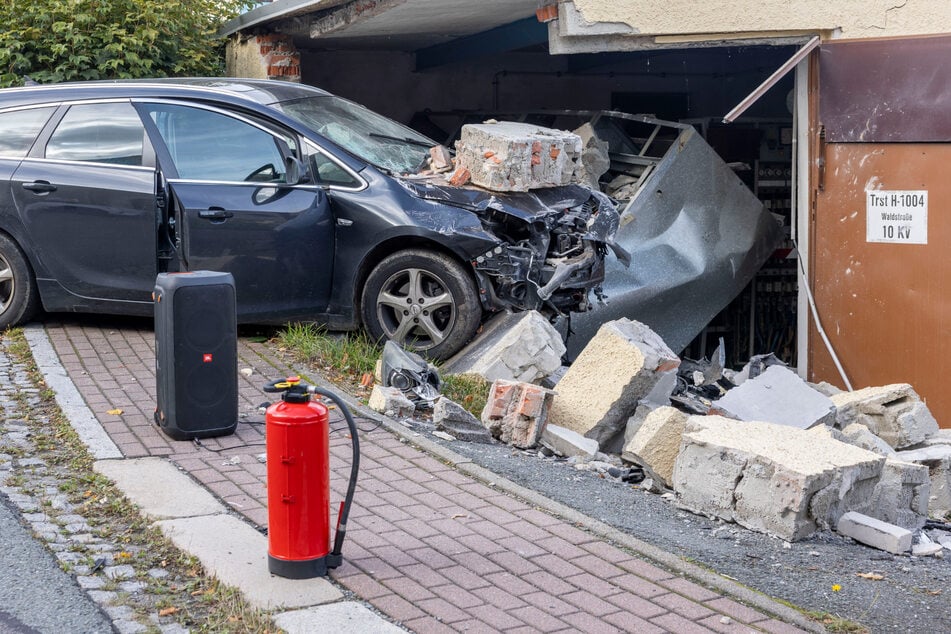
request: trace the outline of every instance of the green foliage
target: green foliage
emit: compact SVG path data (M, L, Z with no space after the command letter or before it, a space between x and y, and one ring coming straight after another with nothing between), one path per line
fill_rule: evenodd
M0 0L0 87L22 85L24 74L41 83L86 80L196 75L217 76L223 72L223 40L216 35L221 24L252 4L249 0Z

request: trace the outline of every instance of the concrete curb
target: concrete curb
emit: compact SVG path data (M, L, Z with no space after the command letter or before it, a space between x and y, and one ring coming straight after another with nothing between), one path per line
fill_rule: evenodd
M54 391L56 402L94 458L98 460L123 458L122 453L88 407L54 351L44 327L40 324L33 323L24 327L23 331L32 353L35 364L41 372L48 387Z
M827 632L821 625L808 619L798 611L742 584L686 561L674 554L661 549L503 477L475 464L472 460L420 435L397 421L369 409L348 394L335 391L354 413L377 422L403 439L466 474L504 492L520 498L536 507L565 519L636 554L660 564L674 572L688 577L744 603L808 631L820 633ZM336 388L321 378L318 382L312 377L306 377L312 382L328 389Z
M405 631L358 602L342 600L346 595L328 578L292 580L270 575L266 563L267 538L247 522L232 515L210 492L164 458L126 459L85 402L54 351L44 327L39 324L30 324L23 329L36 365L49 388L54 391L56 402L95 459L94 470L113 481L118 489L180 549L198 558L211 575L241 591L251 605L271 611L275 623L284 619L293 630L302 632L323 631L328 623L343 627L357 622L364 631L385 633ZM167 487L160 491L155 483L164 483Z

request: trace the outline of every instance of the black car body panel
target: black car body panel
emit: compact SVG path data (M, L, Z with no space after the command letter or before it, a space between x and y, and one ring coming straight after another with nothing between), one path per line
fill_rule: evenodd
M66 84L0 91L0 118L29 120L33 129L0 144L0 230L14 238L32 267L42 303L47 310L150 314L155 274L167 270L224 270L235 277L240 321L261 323L313 318L340 328L358 326L362 284L379 261L397 250L413 247L446 254L468 269L478 289L483 310L538 309L552 316L589 308L589 292L604 280L604 259L618 225L618 213L608 198L583 186L568 186L511 194L450 186L443 177L418 177L415 168L429 140L395 124L316 88L283 82L222 79L179 79ZM366 130L320 121L320 108L367 117ZM95 125L104 142L85 146ZM377 135L374 123L387 128Z

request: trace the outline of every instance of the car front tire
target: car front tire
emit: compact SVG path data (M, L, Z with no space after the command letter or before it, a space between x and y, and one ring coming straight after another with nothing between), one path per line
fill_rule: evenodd
M26 322L35 314L38 304L38 300L35 281L32 271L23 253L13 240L4 234L0 234L0 330Z
M371 272L364 287L361 304L364 324L370 335L377 340L388 339L435 360L447 359L463 347L471 338L481 323L482 312L474 282L460 264L446 255L426 250L407 250L392 254L381 261Z

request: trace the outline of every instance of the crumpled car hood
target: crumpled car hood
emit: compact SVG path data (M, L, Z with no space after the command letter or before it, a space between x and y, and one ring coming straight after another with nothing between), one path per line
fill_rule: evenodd
M619 226L619 215L613 202L601 192L579 185L571 185L539 189L528 192L495 192L471 186L458 187L448 184L441 176L406 179L396 179L417 198L436 201L479 213L491 210L503 213L527 222L557 214L584 204L593 196L598 200L600 209L588 225L586 238L608 244L620 259L629 261L628 253L614 244L614 236Z

